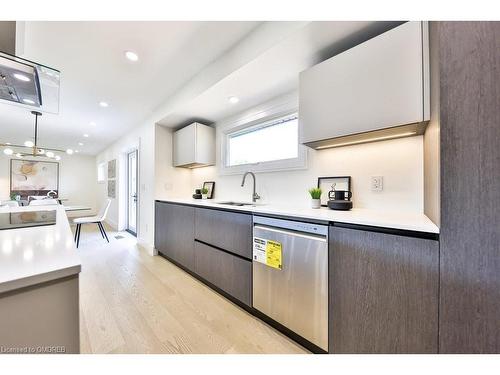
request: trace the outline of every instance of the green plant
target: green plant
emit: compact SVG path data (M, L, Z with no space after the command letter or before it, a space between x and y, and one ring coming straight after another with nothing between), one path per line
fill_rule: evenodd
M319 188L312 188L308 190L310 195L312 199L320 199L322 192L323 191Z
M11 200L15 200L17 195L19 194L12 192L11 191L10 198Z
M201 190L202 194L208 194L208 190L209 192L208 188L202 188Z

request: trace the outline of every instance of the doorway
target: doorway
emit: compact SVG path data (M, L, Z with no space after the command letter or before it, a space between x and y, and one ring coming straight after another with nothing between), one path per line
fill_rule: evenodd
M138 194L137 196L138 188L138 180L137 176L138 156L137 150L128 153L127 158L127 202L127 231L133 235L137 237L137 208Z

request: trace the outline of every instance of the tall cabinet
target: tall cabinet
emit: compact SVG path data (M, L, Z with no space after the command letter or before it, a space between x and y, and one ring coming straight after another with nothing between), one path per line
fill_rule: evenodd
M500 353L500 347L500 79L500 22L438 22L440 73L441 192L440 276L439 351L443 353Z

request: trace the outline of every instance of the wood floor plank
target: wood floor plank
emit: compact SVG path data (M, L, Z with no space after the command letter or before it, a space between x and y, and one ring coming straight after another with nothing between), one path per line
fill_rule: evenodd
M189 325L183 324L183 320L187 318L185 311L176 318L171 310L168 298L169 294L164 292L164 288L162 284L157 282L157 279L140 268L133 270L128 267L127 263L123 263L124 259L115 258L107 260L107 263L112 272L126 290L128 290L132 301L143 317L145 321L155 333L159 340L168 345L170 349L177 353L202 353L205 351L203 347L204 336L199 337L199 330L193 331ZM222 352L231 344L227 343L217 342L217 346L222 347L216 352ZM205 327L206 331L211 327ZM216 343L211 343L214 347Z
M308 353L305 349L223 297L163 258L150 255L135 243L135 239L126 233L119 233L125 238L115 239L116 232L109 231L110 243L103 241L97 228L82 227L82 239L79 250L82 260L82 269L80 286L81 302L81 352L86 353Z
M110 310L109 304L100 289L98 281L94 276L93 270L88 269L86 270L84 265L80 277L80 300L82 316L81 319L84 319L87 329L88 345L93 353L106 353L117 347L124 345L124 340ZM87 345L80 345L85 348Z

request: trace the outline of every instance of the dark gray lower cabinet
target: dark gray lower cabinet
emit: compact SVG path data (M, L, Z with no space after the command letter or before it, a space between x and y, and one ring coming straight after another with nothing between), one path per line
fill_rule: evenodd
M199 242L195 242L195 265L194 270L197 274L235 298L251 307L252 273L252 262L230 254Z
M331 226L329 236L329 337L330 353L438 353L438 292L439 248L438 241Z
M252 214L234 212L212 209L196 208L195 221L195 238L201 241L250 259L252 258Z
M178 263L207 281L248 306L251 306L252 274L251 250L252 234L252 215L205 209L200 209L191 206L155 201L155 246L157 250L168 258ZM209 244L195 242L195 224L198 229L197 233L201 233L201 238ZM251 259L247 260L241 257L230 253L242 253ZM224 250L218 249L209 245L221 246ZM195 221L195 211L199 213Z
M159 252L178 263L191 270L194 268L194 207L173 204L162 202L155 202L155 247Z

